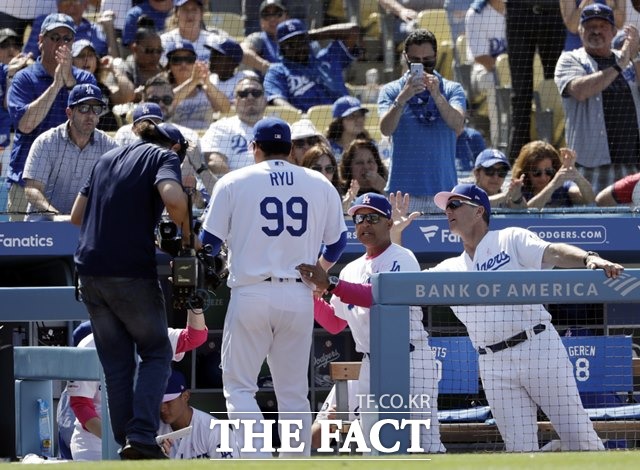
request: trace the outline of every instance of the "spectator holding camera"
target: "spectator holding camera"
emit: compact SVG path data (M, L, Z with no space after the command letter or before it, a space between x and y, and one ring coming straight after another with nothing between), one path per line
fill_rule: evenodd
M188 143L177 128L170 124L145 122L139 132L141 139L127 146L114 149L101 156L75 201L71 214L71 222L80 226L79 242L74 259L79 278L79 290L90 317L98 355L105 373L111 423L116 442L121 445L120 456L124 459L167 458L155 442L156 432L159 426L159 410L170 373L171 349L163 294L158 279L155 249L155 230L165 206L170 218L181 229L183 245L188 246L191 236L191 227L186 195L182 189L180 166L188 148ZM136 364L135 351L142 360ZM126 232L126 243L121 239Z

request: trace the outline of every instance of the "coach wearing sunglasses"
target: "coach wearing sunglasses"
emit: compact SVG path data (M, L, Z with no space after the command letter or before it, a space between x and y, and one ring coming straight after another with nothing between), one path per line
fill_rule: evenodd
M527 202L524 198L521 191L523 182L523 178L516 179L512 179L505 188L505 181L511 167L507 158L502 152L496 149L484 149L476 158L473 172L476 185L485 191L489 197L491 207L498 207L522 209L527 209Z
M573 149L563 148L559 152L551 145L542 141L533 141L523 146L513 166L513 180L521 179L523 183L522 194L527 202L527 208L564 207L593 204L595 200L594 191L591 184L576 168L576 153Z
M89 176L95 163L100 156L116 147L116 142L104 132L96 129L100 118L107 110L100 88L92 84L79 84L74 87L69 95L66 113L68 121L45 132L36 138L32 145L26 161L23 176L25 183L25 192L28 202L27 213L27 221L38 221L45 220L68 221L76 196Z

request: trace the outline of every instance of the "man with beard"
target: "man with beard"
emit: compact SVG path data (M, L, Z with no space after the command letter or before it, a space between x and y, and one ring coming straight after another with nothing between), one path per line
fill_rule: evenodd
M567 146L575 150L577 155L576 165L585 178L591 182L596 193L623 177L640 171L640 142L639 138L640 116L640 95L637 78L640 68L637 56L640 39L638 31L634 26L626 25L624 29L626 37L620 50L612 50L611 42L616 33L613 10L606 5L593 4L584 8L581 14L579 33L583 44L581 48L563 53L558 61L555 71L555 82L562 96L565 114Z
M265 76L264 85L269 104L294 107L304 112L314 105L331 104L341 97L349 94L344 81L343 72L357 57L358 52L359 30L358 26L352 23L337 24L309 31L300 19L290 19L279 24L277 28L277 35L282 61L271 66ZM316 52L312 47L312 41L333 40L327 47Z
M457 184L456 161L456 138L463 131L466 106L464 91L460 84L443 78L434 68L437 60L437 39L431 31L421 29L413 32L405 40L403 58L409 66L422 65L424 72L420 74L408 72L398 79L383 86L378 97L378 110L381 134L392 137L393 150L388 181L385 191L392 192L401 191L411 193L410 211L434 211L433 196L439 191L446 190Z

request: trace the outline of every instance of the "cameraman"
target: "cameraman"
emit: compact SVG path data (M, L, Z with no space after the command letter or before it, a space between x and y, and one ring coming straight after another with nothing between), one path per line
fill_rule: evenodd
M111 422L115 439L121 446L120 455L122 459L142 459L167 458L155 442L156 432L159 426L159 411L170 372L171 348L167 333L167 323L164 300L157 276L154 232L165 206L171 219L182 229L183 245L189 243L190 223L186 196L181 185L180 165L190 144L173 124L145 122L139 133L141 140L105 153L98 160L87 182L76 199L71 214L72 224L81 225L79 243L74 257L79 277L79 289L90 316L98 354L105 373ZM135 352L142 358L136 367Z

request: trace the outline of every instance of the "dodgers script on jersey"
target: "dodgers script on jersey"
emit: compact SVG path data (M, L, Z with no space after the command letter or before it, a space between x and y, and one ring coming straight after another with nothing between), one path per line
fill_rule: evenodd
M270 160L233 171L221 178L215 186L203 225L204 230L227 242L229 249L229 271L228 286L232 288L261 282L270 277L285 278L298 278L299 274L295 267L301 263L316 263L321 244L335 244L346 229L339 196L336 190L326 178L318 172L294 165L282 160Z
M210 430L210 425L213 418L212 416L198 409L192 408L193 414L190 424L193 428L191 433L174 441L169 453L170 459L211 459L234 458L240 457L234 437L234 433L230 431L230 446L234 452L222 452L216 451L221 444L220 427L216 426ZM160 435L169 433L174 431L170 425L162 422L158 434Z
M517 227L510 227L497 231L489 231L477 246L473 260L465 251L459 256L445 260L427 271L468 271L525 270L538 270L542 267L542 258L545 250L549 244L530 231ZM541 322L551 320L551 315L539 304L520 306L515 315L513 306L503 305L451 306L456 315L466 326L471 340L476 348L497 343Z

